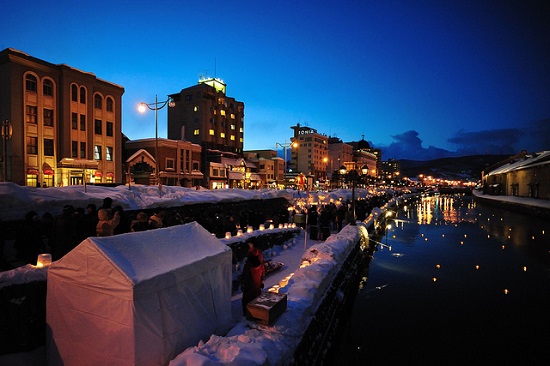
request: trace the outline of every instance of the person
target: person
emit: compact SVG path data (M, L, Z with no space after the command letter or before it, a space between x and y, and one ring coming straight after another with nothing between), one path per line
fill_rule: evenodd
M96 230L97 224L99 221L97 211L97 207L95 204L91 203L87 205L86 210L84 217L85 225L86 237L91 237L96 235Z
M246 316L247 313L246 309L246 305L261 294L263 286L263 282L265 270L264 266L259 257L253 254L248 254L241 276L242 304L243 315Z
M144 231L148 230L149 228L148 217L146 213L144 212L139 212L136 217L136 220L133 220L131 224L131 232Z
M248 242L249 247L248 254L249 255L257 256L262 264L264 264L263 252L262 251L259 247L258 243L256 238L250 238Z
M102 208L98 212L98 218L99 220L96 229L96 236L101 237L111 236L114 235L114 228L118 225L120 220L120 216L117 211L111 218L111 210Z
M103 201L103 203L100 209L110 209L112 208L113 200L111 197L105 197Z
M158 210L149 218L149 222L150 228L157 229L155 228L160 228L164 227L164 223L163 220L165 216L166 212L162 210Z
M116 235L130 232L130 227L131 223L128 218L125 214L124 209L119 205L118 205L114 207L112 211L114 214L118 213L119 217L119 224L114 227L113 234Z

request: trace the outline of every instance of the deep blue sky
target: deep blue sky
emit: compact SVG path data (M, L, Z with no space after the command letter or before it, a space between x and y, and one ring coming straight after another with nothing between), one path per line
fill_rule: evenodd
M123 86L123 132L131 139L154 137L154 113L140 114L135 110L140 101L153 102L156 94L163 100L170 94L197 83L200 75L219 77L227 83L227 94L245 103L245 149L273 148L293 136L290 126L300 123L346 141L360 140L362 136L374 146L383 149L383 158L403 158L422 159L450 154L489 153L512 154L522 149L538 151L550 148L550 10L544 1L445 1L441 0L381 1L216 1L107 1L53 0L46 5L42 0L4 2L1 6L4 15L0 32L0 49L11 47L56 64L63 63ZM166 137L166 110L159 111L159 136Z

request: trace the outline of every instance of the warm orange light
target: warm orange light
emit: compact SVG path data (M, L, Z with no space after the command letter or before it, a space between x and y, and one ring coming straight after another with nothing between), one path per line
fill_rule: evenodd
M140 103L138 106L138 112L143 113L145 112L147 108L146 107L144 103Z
M437 268L439 269L441 267L440 264L437 264L436 267Z

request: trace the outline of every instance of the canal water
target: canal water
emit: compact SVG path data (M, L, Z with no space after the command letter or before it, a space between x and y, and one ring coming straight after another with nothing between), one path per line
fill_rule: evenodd
M410 364L514 364L531 365L546 364L550 358L550 221L482 205L469 196L431 196L399 207L390 228L380 241L390 246L392 250L379 246L363 275L364 279L347 322L336 359L339 364L351 365Z

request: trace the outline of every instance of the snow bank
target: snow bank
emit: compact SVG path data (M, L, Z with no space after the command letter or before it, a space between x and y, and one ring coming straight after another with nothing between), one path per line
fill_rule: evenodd
M227 335L223 337L213 335L206 343L201 342L196 346L187 349L170 362L170 366L205 365L250 365L279 364L284 360L290 359L327 289L331 284L341 265L347 257L359 239L359 226L348 225L339 233L331 236L327 241L314 245L302 255L303 265L296 270L286 286L278 291L287 294L288 308L277 320L272 326L261 325L244 319L229 331Z

